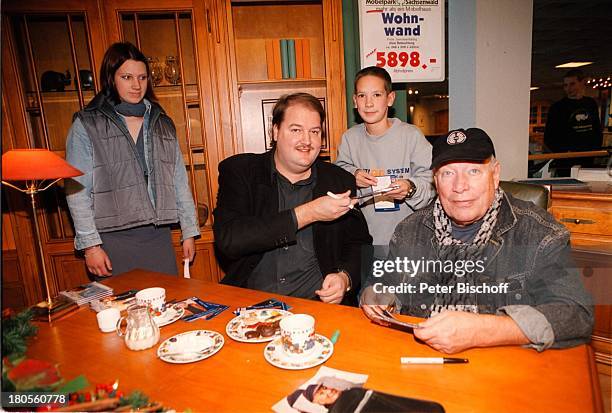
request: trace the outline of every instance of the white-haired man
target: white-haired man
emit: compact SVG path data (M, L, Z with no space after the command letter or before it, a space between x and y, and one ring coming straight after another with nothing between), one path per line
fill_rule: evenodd
M584 289L577 272L569 263L569 232L547 212L531 203L513 198L499 187L500 169L490 137L480 128L453 130L447 136L437 139L433 144L432 167L438 198L432 204L408 217L397 226L391 242L387 267L374 265L374 269L394 269L375 273L360 299L363 310L370 319L381 322L380 315L391 306L402 313L428 318L413 330L416 337L439 351L453 353L469 348L502 345L529 345L539 350L551 347L566 347L588 341L593 323L591 299Z

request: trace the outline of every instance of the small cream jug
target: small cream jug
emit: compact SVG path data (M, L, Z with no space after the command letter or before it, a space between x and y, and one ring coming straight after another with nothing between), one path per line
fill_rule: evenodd
M138 305L127 308L128 315L119 319L117 323L116 329L119 336L124 336L125 343L128 348L135 351L147 349L157 344L160 338L160 332L159 328L152 317L148 306ZM122 330L122 326L123 320L127 320L125 330Z

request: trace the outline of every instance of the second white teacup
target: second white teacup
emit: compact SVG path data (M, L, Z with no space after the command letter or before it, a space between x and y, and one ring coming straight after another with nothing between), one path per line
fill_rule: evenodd
M296 314L283 318L280 323L281 340L284 352L290 356L304 356L309 354L314 350L315 344L315 320L312 316L305 314Z
M140 291L135 295L136 303L139 305L147 305L156 311L162 311L165 303L166 295L165 289L160 287L154 287L152 288L147 288Z
M120 317L120 313L119 309L115 308L107 308L97 313L96 317L97 317L98 326L102 332L110 332L115 331L117 322Z

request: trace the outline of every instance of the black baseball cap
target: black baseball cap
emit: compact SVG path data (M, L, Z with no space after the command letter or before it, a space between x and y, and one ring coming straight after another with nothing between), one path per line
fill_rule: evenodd
M486 132L478 128L470 128L468 129L458 129L450 131L446 136L439 137L433 141L431 170L435 169L446 163L456 161L470 161L481 162L495 155L494 145L491 139Z

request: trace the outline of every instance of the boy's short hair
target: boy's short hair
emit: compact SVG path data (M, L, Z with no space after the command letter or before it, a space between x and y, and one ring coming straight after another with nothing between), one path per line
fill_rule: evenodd
M585 76L583 71L580 69L571 69L563 76L564 80L565 78L576 77L577 81L581 81L583 80Z
M389 94L392 90L392 81L389 73L383 68L375 66L371 66L362 69L356 74L354 82L354 92L358 91L357 90L357 84L359 80L363 77L368 76L374 76L379 78L383 80L385 84L385 91Z

